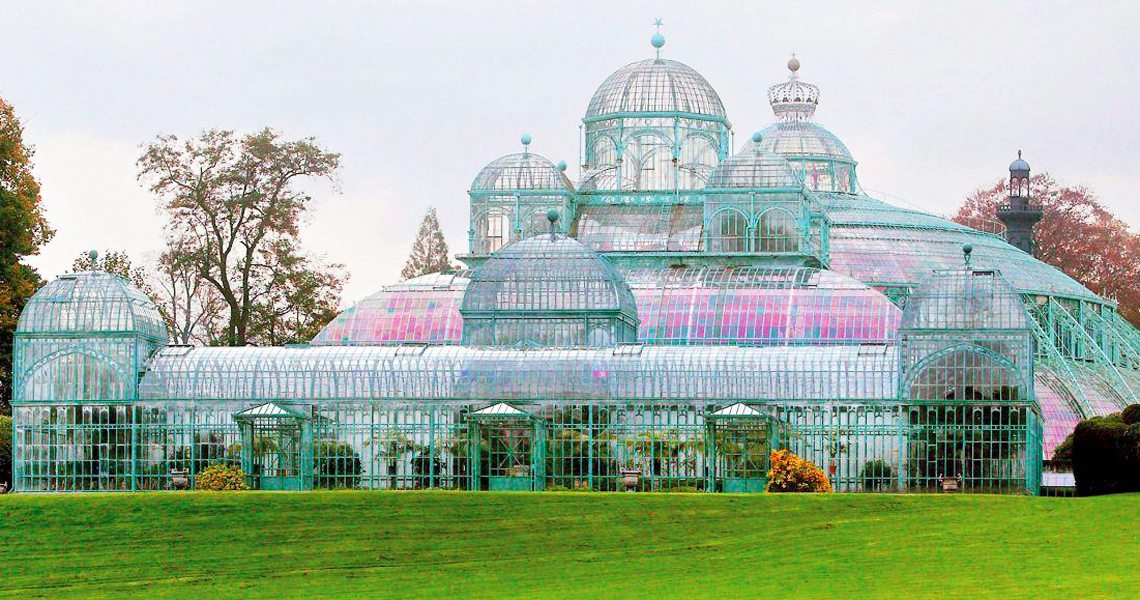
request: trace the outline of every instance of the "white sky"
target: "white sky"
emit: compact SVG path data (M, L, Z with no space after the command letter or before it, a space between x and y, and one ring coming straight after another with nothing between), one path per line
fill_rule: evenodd
M48 278L65 271L78 254L90 248L124 249L137 258L153 258L161 244L161 217L146 190L134 180L140 145L161 132L189 136L211 126L247 131L270 125L290 137L316 136L327 149L343 153L340 193L319 185L304 238L307 248L349 268L346 304L396 280L426 206L437 206L453 254L466 250L467 187L483 164L518 149L521 132L534 136L533 149L554 161L567 160L576 179L578 124L593 91L612 70L650 56L654 17L665 20L663 56L687 63L705 76L722 96L739 143L773 119L765 97L767 86L786 79L785 60L794 49L802 62L801 76L823 89L817 119L842 138L857 158L862 186L891 201L948 215L973 188L1000 178L1020 147L1035 170L1093 188L1107 205L1131 224L1140 224L1135 191L1140 185L1140 65L1140 2L763 2L755 0L719 3L622 1L542 3L492 2L104 2L6 1L0 11L0 95L15 105L32 145L48 216L58 235L32 262Z

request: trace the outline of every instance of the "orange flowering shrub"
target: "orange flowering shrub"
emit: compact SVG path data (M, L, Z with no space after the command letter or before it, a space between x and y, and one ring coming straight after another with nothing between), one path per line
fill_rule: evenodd
M821 468L787 450L780 450L771 452L770 457L771 468L768 472L768 479L766 491L773 492L832 492L829 480Z

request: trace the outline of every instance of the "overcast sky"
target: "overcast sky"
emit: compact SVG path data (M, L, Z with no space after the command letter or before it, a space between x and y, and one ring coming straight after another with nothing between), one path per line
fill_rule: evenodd
M8 2L0 8L0 96L14 104L32 146L47 214L58 235L32 262L48 278L66 270L75 256L90 248L124 249L139 259L153 258L161 245L163 220L135 175L139 146L161 132L188 136L212 127L249 131L270 125L291 137L315 136L324 147L343 154L340 190L310 185L316 197L304 238L307 248L347 267L352 276L345 293L346 304L396 280L426 207L437 206L453 254L466 250L467 188L482 165L519 148L519 134L531 133L534 151L569 163L576 179L579 124L593 90L621 65L652 56L652 22L661 17L667 42L662 55L694 66L718 90L740 143L772 119L765 88L786 78L785 63L793 49L802 62L801 76L823 90L816 118L843 139L856 158L863 188L889 201L948 215L973 188L1000 178L1020 147L1035 171L1048 171L1063 182L1085 184L1130 224L1140 225L1140 113L1140 2L1007 2L660 2L458 3L176 2Z

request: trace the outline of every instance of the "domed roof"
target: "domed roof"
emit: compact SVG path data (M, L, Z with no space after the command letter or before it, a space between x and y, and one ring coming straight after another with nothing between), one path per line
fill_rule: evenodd
M82 272L63 275L41 288L28 302L21 313L16 330L18 334L49 333L53 334L66 333L86 334L95 333L113 333L127 335L138 335L163 344L167 339L167 331L156 305L141 291L124 278L104 272Z
M629 287L619 273L603 258L573 238L545 233L504 246L472 273L461 307L463 313L490 311L536 312L598 310L617 310L628 316L637 317L636 305Z
M685 113L714 117L722 119L727 115L718 94L703 76L689 66L676 61L658 58L639 61L625 66L612 73L598 88L591 99L585 116L586 120L616 113L646 112Z
M787 161L779 155L764 150L762 139L759 145L752 141L753 145L722 161L711 173L705 189L753 189L776 188L803 188L803 183L801 178Z
M470 192L504 192L524 190L547 190L557 193L572 192L573 186L562 170L548 159L532 152L525 151L521 153L510 154L494 160L481 170L471 185Z
M1009 169L1011 172L1018 171L1022 171L1026 172L1030 171L1030 166L1027 162L1023 160L1021 155L1021 151L1019 149L1018 154L1018 158L1010 164Z
M838 137L822 126L812 121L778 121L761 130L761 139L759 146L761 150L777 154L790 159L819 159L830 160L853 165L857 164L846 146ZM756 143L750 140L741 148L741 153L754 149Z
M521 343L566 347L606 345L635 341L638 321L636 303L627 283L606 260L576 240L549 232L518 241L499 250L473 271L460 308L464 321L463 339L465 343L476 345L511 345Z

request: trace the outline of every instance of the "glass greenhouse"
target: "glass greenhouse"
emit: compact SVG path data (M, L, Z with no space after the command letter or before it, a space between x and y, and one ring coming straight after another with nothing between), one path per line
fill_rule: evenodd
M15 487L20 491L167 490L219 460L240 463L258 489L347 488L537 490L557 487L619 490L632 480L640 490L762 491L771 450L787 448L824 467L835 489L846 491L925 491L953 477L966 491L1033 494L1039 491L1042 461L1081 418L1117 411L1140 393L1140 334L1103 298L999 236L875 199L861 190L852 153L836 135L814 121L821 91L799 78L800 61L789 61L790 78L767 90L775 118L733 153L727 112L712 84L686 64L660 57L664 38L652 39L658 56L624 66L605 79L586 106L579 182L567 177L567 166L534 153L526 135L522 151L494 160L476 176L468 193L470 228L464 270L426 275L383 288L337 315L309 344L277 348L206 348L170 345L156 305L124 279L98 272L65 275L40 289L21 314L14 349ZM1028 165L1018 160L1016 176L1028 178Z

